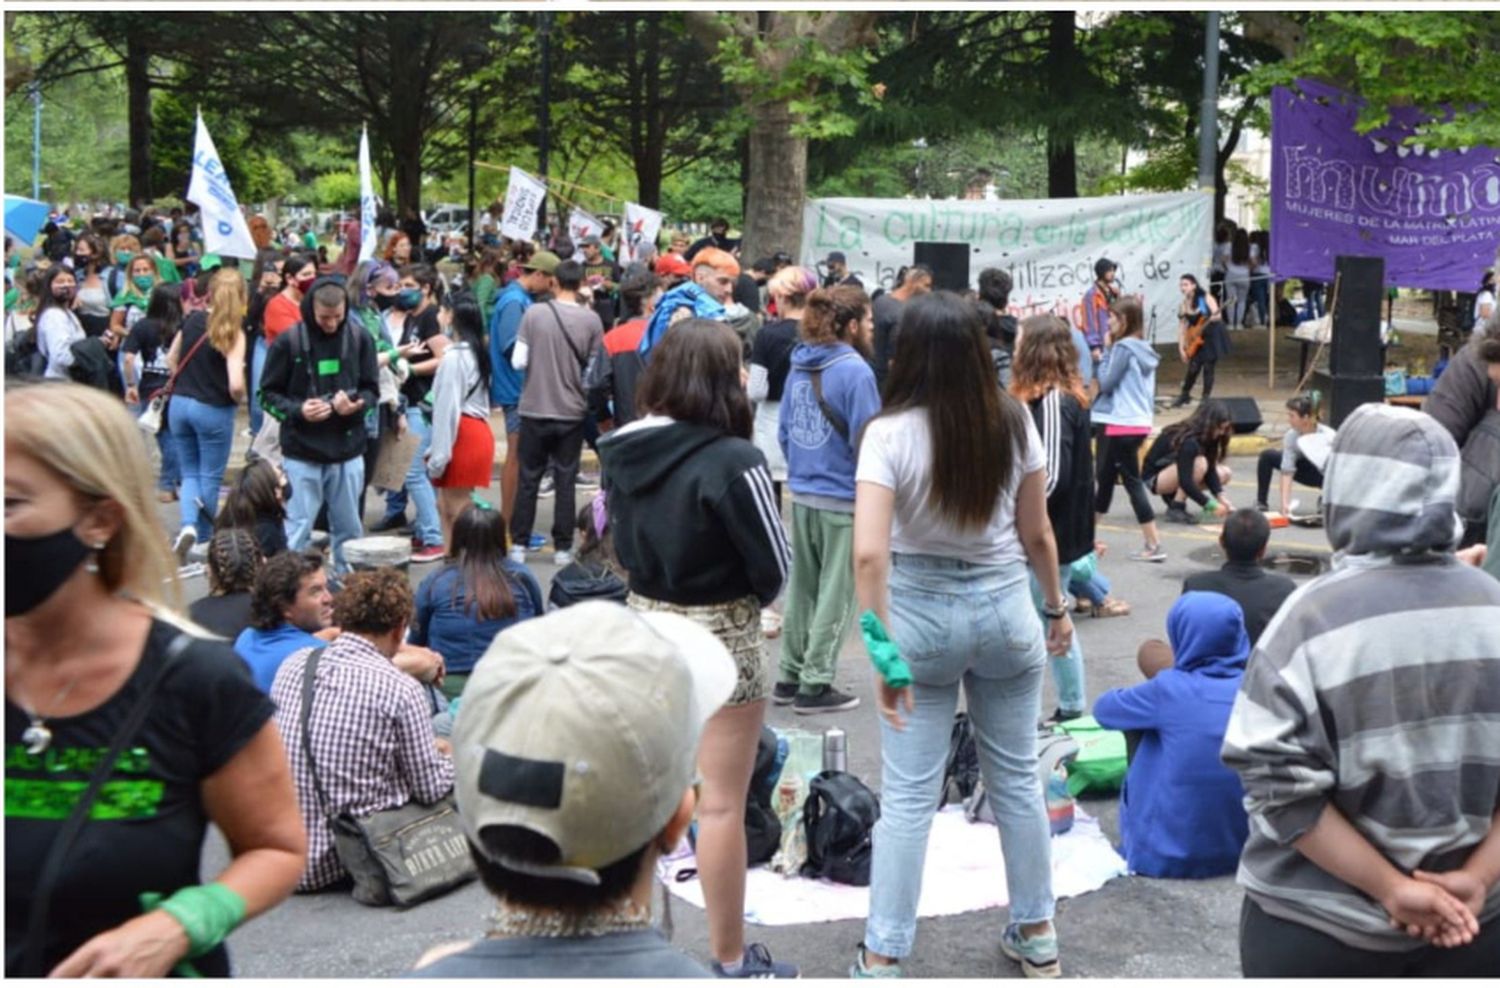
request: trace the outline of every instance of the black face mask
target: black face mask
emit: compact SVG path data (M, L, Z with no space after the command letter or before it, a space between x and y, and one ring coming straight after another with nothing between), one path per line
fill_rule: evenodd
M71 526L58 532L42 536L25 538L5 535L6 559L5 616L9 618L31 612L52 596L73 574L89 555L90 548L78 538Z
M375 305L378 310L384 312L391 308L396 303L396 295L389 295L375 294L372 296Z

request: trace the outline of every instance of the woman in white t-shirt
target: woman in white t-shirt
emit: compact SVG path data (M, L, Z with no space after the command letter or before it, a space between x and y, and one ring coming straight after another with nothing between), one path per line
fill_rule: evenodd
M854 563L859 608L873 611L884 622L911 671L912 686L898 690L877 677L877 696L882 716L882 814L875 828L869 919L853 975L885 974L912 950L927 838L937 804L961 684L973 724L982 772L1001 838L1012 921L1003 931L1000 948L1034 977L1058 974L1048 819L1037 774L1036 727L1046 655L1066 655L1072 635L1045 498L1046 473L1042 442L1027 410L998 388L980 321L973 307L952 293L938 292L906 303L881 413L864 429L856 476ZM1028 562L1043 590L1046 635L1030 595Z
M74 310L77 304L75 275L67 266L59 264L49 269L43 280L34 322L38 349L46 361L43 378L57 380L69 380L68 370L74 363L72 344L84 339L86 334Z

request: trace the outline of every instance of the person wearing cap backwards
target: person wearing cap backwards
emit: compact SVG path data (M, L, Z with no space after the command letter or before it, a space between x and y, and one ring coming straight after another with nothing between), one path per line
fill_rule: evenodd
M490 390L491 405L504 411L507 453L502 470L502 513L507 519L512 516L520 474L519 444L521 423L519 407L525 373L511 363L522 317L535 301L557 290L554 275L560 259L549 251L538 251L520 265L520 275L507 283L497 298L489 318L488 329L492 371Z
M1082 302L1084 323L1082 329L1096 370L1103 354L1104 343L1109 329L1109 310L1114 301L1121 297L1116 275L1118 265L1108 258L1100 258L1095 265L1096 278L1084 295Z
M846 255L839 251L834 251L829 254L824 263L827 272L823 284L824 289L842 285L851 285L856 287L863 288L862 280L848 270Z
M694 814L697 749L704 724L729 698L737 680L734 661L714 635L687 617L664 613L638 614L610 602L586 602L510 628L496 638L470 678L453 738L457 806L482 883L498 902L483 940L435 948L420 960L413 977L612 978L710 978L710 971L667 943L651 923L650 898L657 859L678 846Z

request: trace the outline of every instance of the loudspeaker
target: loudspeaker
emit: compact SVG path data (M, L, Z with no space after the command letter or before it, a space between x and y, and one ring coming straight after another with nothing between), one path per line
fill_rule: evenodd
M1380 336L1381 306L1385 296L1383 258L1375 257L1341 255L1336 258L1338 295L1332 304L1333 315L1329 360L1330 371L1335 377L1381 375L1384 370Z
M966 243L930 242L915 242L914 247L913 263L925 265L933 271L933 288L963 293L970 288L969 269L971 247Z
M1383 403L1385 399L1385 383L1383 375L1356 375L1333 376L1321 371L1315 371L1311 383L1323 396L1324 420L1335 429L1339 428L1347 417L1360 406L1367 403Z
M1249 397L1226 397L1218 399L1227 407L1234 424L1234 434L1248 434L1256 432L1262 424L1263 420L1258 405L1254 399Z

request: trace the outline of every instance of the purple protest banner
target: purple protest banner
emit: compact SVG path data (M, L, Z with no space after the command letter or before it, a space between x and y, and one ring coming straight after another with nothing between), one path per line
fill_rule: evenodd
M1343 254L1384 257L1387 286L1436 290L1474 291L1483 270L1493 265L1500 236L1500 150L1490 147L1439 151L1400 145L1425 118L1415 110L1393 107L1391 122L1363 136L1354 130L1360 104L1339 89L1302 79L1298 91L1277 87L1272 102L1271 263L1278 276L1333 280L1335 256Z

